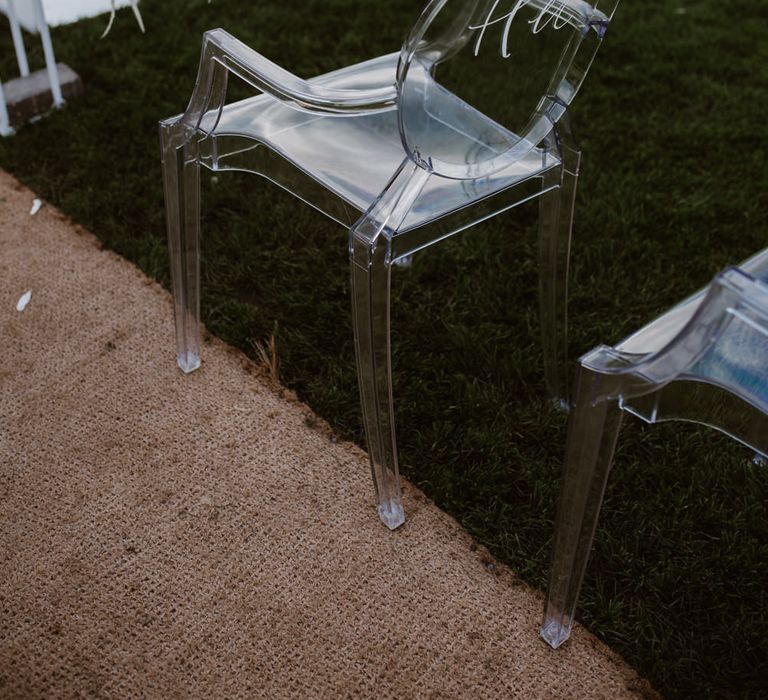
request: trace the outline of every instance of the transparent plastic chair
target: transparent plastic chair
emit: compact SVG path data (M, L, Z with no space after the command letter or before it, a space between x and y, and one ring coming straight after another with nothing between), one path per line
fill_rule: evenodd
M555 649L570 636L575 609L592 542L623 413L628 412L649 423L679 419L711 426L747 445L762 456L768 456L768 248L737 267L730 268L716 276L711 284L614 347L600 346L581 357L575 386L575 406L570 416L563 478L555 530L553 560L541 636Z
M304 81L273 63L219 28L205 33L197 81L186 112L160 123L162 154L177 339L177 362L186 373L200 365L199 294L199 182L201 165L214 171L239 170L260 174L349 229L353 321L363 416L380 517L392 529L404 522L394 429L390 357L390 278L392 266L420 250L536 197L540 202L540 276L544 366L549 390L561 399L566 337L565 303L572 217L580 157L565 112L582 83L619 0L430 0L400 51ZM227 105L228 77L236 76L262 93Z

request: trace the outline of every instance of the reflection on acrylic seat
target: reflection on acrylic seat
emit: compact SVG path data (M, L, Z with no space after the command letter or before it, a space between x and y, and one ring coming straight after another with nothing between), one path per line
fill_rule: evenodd
M589 554L623 413L631 413L650 423L668 420L692 421L717 428L764 456L768 456L768 248L736 268L730 268L717 276L708 286L614 347L601 346L581 357L575 389L575 407L570 417L563 480L555 532L554 556L541 635L554 648L568 639Z
M542 0L430 0L399 51L309 80L295 77L221 29L206 32L195 90L185 113L161 122L162 155L175 309L178 365L188 373L200 364L199 301L199 168L243 170L264 176L349 229L353 322L364 423L381 520L392 529L403 522L393 415L389 333L391 265L422 249L534 198L540 201L540 276L544 366L549 391L562 399L566 333L565 300L573 205L580 158L569 127L567 108L582 83L619 0ZM235 75L261 94L227 105L227 81Z

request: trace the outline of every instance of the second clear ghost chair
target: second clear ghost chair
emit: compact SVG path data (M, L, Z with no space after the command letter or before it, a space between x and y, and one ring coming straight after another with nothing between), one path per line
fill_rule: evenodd
M713 426L768 458L768 248L736 268L731 268L717 276L708 288L697 293L614 347L601 346L581 357L575 388L575 405L570 416L563 477L555 529L553 561L541 635L555 649L570 636L575 610L624 411L651 423L670 420L683 420Z
M582 83L619 0L433 0L427 4L401 50L309 80L297 78L219 28L205 33L197 82L186 112L160 124L179 367L189 373L200 365L199 272L200 165L215 171L242 170L262 175L349 229L353 321L363 416L380 517L390 529L404 523L394 429L390 357L390 277L392 265L417 251L534 198L540 198L540 283L545 373L550 392L563 398L562 367L565 356L565 301L572 215L580 156L572 137L566 110ZM226 104L227 81L233 74L263 94Z

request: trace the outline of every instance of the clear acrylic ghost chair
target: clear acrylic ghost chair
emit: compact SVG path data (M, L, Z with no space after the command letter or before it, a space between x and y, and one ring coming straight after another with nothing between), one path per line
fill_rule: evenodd
M380 518L392 529L403 522L393 418L389 335L391 266L419 250L536 197L540 197L541 304L546 376L550 391L562 397L562 365L565 354L565 299L572 212L580 157L567 122L566 109L580 87L607 28L618 0L599 0L599 4L573 0L436 0L429 1L399 53L392 53L309 80L298 79L219 28L205 33L197 82L186 112L160 124L179 366L188 373L200 364L199 297L199 166L215 170L241 170L263 175L348 229L354 330L363 414ZM227 80L232 74L263 94L226 105Z
M717 275L709 287L696 294L614 347L601 346L581 357L575 388L575 406L570 416L563 479L555 531L553 561L541 635L555 649L569 637L623 413L628 412L650 423L672 420L683 420L705 424L724 432L764 456L768 454L768 248L737 268L730 268Z

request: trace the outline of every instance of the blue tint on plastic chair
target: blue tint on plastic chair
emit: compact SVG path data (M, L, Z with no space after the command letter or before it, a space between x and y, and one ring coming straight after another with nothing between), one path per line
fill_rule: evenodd
M566 291L572 217L580 158L570 130L567 109L582 84L619 0L430 0L399 51L308 80L290 74L220 28L205 33L196 86L186 112L160 123L179 368L188 373L200 366L199 283L199 181L201 165L212 170L242 170L262 175L349 229L352 310L361 401L379 516L392 529L404 522L394 426L390 350L390 278L392 265L439 241L538 197L540 204L539 254L544 367L549 391L563 400L563 366L566 360ZM226 103L227 82L234 75L261 93L235 103Z
M596 348L581 358L575 389L576 404L570 416L563 480L555 532L554 556L541 635L554 648L563 643L571 633L575 608L624 411L634 414L649 423L670 420L682 420L708 424L768 457L768 248L736 268L730 268L717 276L709 287L692 296L616 346Z

